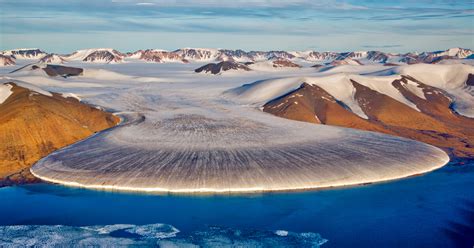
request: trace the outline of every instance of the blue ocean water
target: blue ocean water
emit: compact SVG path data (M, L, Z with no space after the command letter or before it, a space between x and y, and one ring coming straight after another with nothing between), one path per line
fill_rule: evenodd
M316 191L237 195L162 195L98 191L43 184L9 187L0 189L0 226L0 236L16 235L31 232L30 225L64 225L53 229L59 232L77 233L77 227L81 230L96 230L115 224L131 224L108 235L118 235L126 240L141 237L134 230L148 230L150 224L163 223L180 231L168 241L204 244L213 237L212 242L222 242L217 237L227 239L224 243L209 243L214 244L230 244L225 242L252 242L244 246L268 241L267 246L278 243L288 246L297 246L348 247L472 247L474 243L474 160L458 160L436 171L423 175L390 182L353 187L322 190ZM21 231L15 233L10 225L25 225ZM34 230L43 232L46 227L36 226Z

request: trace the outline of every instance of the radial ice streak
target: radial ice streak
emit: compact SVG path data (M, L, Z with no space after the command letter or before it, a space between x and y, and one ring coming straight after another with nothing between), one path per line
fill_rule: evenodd
M33 174L45 180L76 186L107 189L173 192L229 192L304 189L356 184L393 179L429 171L444 165L448 159L447 155L439 149L414 141L378 134L326 126L314 125L286 120L265 114L256 109L238 105L223 99L212 100L189 95L180 97L176 95L168 99L164 96L155 96L147 102L141 102L142 114L124 114L122 125L52 154L38 162L32 169Z

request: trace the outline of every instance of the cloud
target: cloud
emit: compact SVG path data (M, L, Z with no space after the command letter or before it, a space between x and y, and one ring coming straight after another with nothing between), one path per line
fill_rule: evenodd
M155 3L147 2L138 2L140 3L136 3L135 5L142 6L151 6L155 5Z
M402 47L402 45L400 44L394 44L390 45L363 45L360 47L371 49L379 49L384 48L382 49L391 48L395 48Z
M231 1L213 0L182 0L178 1L174 0L150 0L149 2L161 7L185 7L189 8L198 7L207 8L211 7L218 8L243 8L247 7L262 8L277 8L300 7L310 8L329 9L342 9L346 10L363 9L367 9L366 7L335 0L322 0L318 1L308 0L294 0L290 1L284 0L235 0ZM133 4L137 2L136 0L114 0L111 2L122 4Z
M236 0L232 1L210 0L100 0L89 1L68 0L0 0L0 8L2 12L0 29L4 37L21 34L33 36L38 34L53 33L57 36L69 34L115 34L119 36L126 33L149 34L162 39L165 34L173 47L172 38L184 35L192 41L194 36L202 35L202 43L207 40L211 43L216 36L223 37L232 36L234 40L222 39L230 43L239 43L239 37L251 36L255 46L264 46L272 42L283 47L314 47L306 40L311 40L317 43L317 47L325 48L319 41L330 40L325 46L339 46L343 49L357 41L360 47L383 49L409 47L412 40L421 40L429 38L431 43L448 43L441 40L456 36L452 46L458 46L460 40L472 41L474 11L471 1L456 1L422 0L417 1L399 0L395 1L351 0L296 0L292 1L274 0ZM368 41L378 41L371 45ZM390 47L395 43L399 47ZM386 37L397 37L390 40Z

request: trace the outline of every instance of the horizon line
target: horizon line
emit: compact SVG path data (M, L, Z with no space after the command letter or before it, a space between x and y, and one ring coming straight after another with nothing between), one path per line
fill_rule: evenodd
M402 52L385 52L381 50L374 49L370 49L364 50L363 49L339 51L335 50L315 50L311 49L303 50L283 50L279 49L263 50L246 50L238 48L223 48L201 47L182 47L175 49L149 48L144 48L131 50L119 49L111 47L95 47L81 48L72 50L72 54L74 52L85 50L109 50L107 49L115 50L122 53L131 53L139 51L154 50L168 52L173 52L185 49L204 50L215 50L219 51L226 50L236 51L240 50L247 53L252 52L317 52L321 53L328 52L339 53L362 52L371 52L371 51L388 53L393 54L421 53L428 52L440 52L447 51L451 49L455 49L474 50L473 48L467 48L459 46L456 46L445 49L438 50L434 50L414 51L414 50ZM63 53L59 53L38 47L31 47L29 48L24 48L0 49L0 52L16 51L27 50L39 50L45 53L49 54L66 55Z

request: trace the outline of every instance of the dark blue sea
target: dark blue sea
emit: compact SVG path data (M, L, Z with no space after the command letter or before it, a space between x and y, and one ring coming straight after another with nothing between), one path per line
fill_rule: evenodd
M8 187L0 189L0 243L9 245L30 244L34 245L61 244L116 246L154 245L165 247L190 247L194 245L216 247L225 246L258 247L427 247L474 247L474 160L457 160L438 170L424 175L389 182L353 187L301 192L235 195L164 195L99 191L65 187L48 184Z

